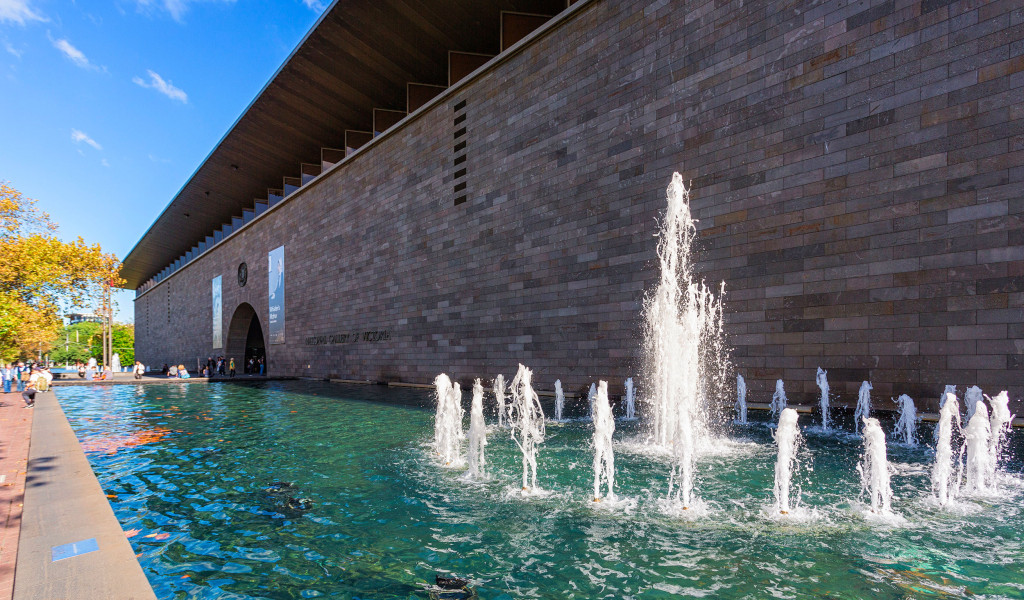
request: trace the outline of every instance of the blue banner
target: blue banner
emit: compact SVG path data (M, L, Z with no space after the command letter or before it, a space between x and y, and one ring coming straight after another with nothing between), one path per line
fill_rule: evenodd
M285 318L284 283L284 245L268 252L269 311L268 334L270 344L285 344L285 330L284 326Z
M222 316L222 279L220 275L212 279L212 347L215 349L223 347L222 328L223 319Z

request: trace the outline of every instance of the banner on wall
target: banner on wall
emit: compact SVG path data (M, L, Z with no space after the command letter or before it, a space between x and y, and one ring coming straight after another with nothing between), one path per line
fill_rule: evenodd
M268 330L269 344L285 344L285 331L284 327L285 311L284 288L284 245L268 252L269 309Z
M220 275L212 279L212 348L223 348L222 327L223 320L222 317L222 279Z

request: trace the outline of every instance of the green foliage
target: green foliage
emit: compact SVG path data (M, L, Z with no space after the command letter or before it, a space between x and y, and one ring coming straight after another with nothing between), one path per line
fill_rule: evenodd
M95 358L98 362L102 362L102 327L99 323L83 322L63 328L58 336L48 344L52 348L50 355L51 361L60 364L80 362L86 362L90 357ZM134 362L134 325L115 324L113 325L112 338L113 353L119 353L122 366L131 366Z

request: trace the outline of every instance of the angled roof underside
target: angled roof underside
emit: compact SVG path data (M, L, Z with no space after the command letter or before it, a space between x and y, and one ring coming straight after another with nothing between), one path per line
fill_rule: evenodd
M320 147L344 148L344 130L371 130L373 108L406 110L406 83L447 84L447 52L454 51L499 54L500 10L554 15L566 6L564 0L339 0L332 5L124 259L121 273L129 289L136 289L215 230L252 207L255 198L266 198L268 188L280 188L283 176L299 176L300 162L320 164Z

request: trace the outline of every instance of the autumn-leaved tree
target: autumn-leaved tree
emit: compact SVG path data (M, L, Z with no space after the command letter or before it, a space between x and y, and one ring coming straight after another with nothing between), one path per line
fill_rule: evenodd
M80 237L70 243L57 238L58 227L46 213L37 209L35 201L27 198L4 182L0 182L0 360L9 360L19 355L29 355L41 350L45 353L61 325L61 308L95 304L105 286L119 287L123 282L118 273L120 265L115 256L103 252L98 244L89 245Z

